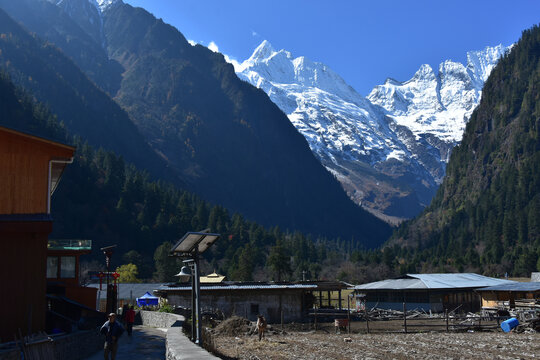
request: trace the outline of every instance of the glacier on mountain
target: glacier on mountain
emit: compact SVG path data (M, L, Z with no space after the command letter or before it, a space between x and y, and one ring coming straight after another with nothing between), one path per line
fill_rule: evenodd
M298 131L303 134L312 150L326 168L334 174L354 201L384 218L405 218L414 216L430 201L442 179L451 150L461 139L467 121L480 99L482 86L494 66L507 49L501 45L467 53L467 65L448 60L440 64L437 73L428 65L422 65L412 78L404 83L390 78L382 85L376 86L366 98L359 94L325 64L314 62L304 57L293 57L290 52L283 50L276 51L266 39L256 48L251 57L235 67L238 76L265 91L273 102L285 112Z

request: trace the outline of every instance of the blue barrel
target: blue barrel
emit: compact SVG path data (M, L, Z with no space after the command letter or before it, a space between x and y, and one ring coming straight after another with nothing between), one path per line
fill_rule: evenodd
M519 325L519 323L518 319L514 318L511 318L501 323L501 329L505 332L509 332L514 328Z

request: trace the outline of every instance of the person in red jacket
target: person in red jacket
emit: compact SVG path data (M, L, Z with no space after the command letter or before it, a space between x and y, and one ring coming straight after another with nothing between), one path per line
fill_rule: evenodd
M125 317L126 327L128 335L129 336L131 337L132 335L133 326L135 318L135 312L132 304L126 312Z

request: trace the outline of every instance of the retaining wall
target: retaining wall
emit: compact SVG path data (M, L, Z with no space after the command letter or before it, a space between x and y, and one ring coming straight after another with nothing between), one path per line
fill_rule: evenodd
M219 359L202 348L196 345L189 340L187 336L183 333L182 328L185 318L180 315L150 311L140 311L141 320L143 325L148 326L162 328L168 328L166 339L166 360L194 360Z
M78 331L73 333L59 336L54 336L51 342L35 346L45 346L52 347L56 359L71 359L75 360L84 359L94 354L103 348L104 341L102 337L99 333L98 329L92 330ZM10 350L0 351L0 360L19 360L22 358L20 349L14 349Z

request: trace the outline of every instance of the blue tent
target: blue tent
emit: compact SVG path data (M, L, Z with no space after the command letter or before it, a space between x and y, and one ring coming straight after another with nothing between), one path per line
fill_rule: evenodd
M137 304L139 307L146 306L154 306L158 305L159 300L158 297L152 295L148 292L147 292L142 296L136 299Z

